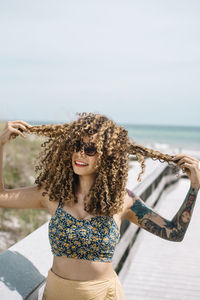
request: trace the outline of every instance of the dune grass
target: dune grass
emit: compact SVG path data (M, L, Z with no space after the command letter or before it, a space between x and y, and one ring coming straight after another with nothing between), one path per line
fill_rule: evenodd
M10 141L4 146L3 163L3 173L4 187L10 189L24 187L33 186L36 175L34 170L34 166L41 149L41 144L46 138L37 137L32 135L25 134L27 138L25 140L20 136L15 139ZM5 234L0 235L1 241L0 250L1 252L23 238L27 235L46 222L50 216L46 210L34 209L14 209L0 208L0 232ZM0 122L0 132L5 127L5 123ZM3 237L8 237L7 240L2 241Z

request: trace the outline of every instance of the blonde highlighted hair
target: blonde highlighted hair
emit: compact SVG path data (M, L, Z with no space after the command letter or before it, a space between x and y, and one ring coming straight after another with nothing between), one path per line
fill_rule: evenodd
M48 193L50 200L56 201L61 200L65 201L71 206L77 202L75 192L78 181L78 175L73 172L71 156L74 150L75 141L79 140L84 136L88 136L97 135L97 141L95 145L97 149L97 169L95 181L84 201L84 208L88 213L96 215L113 215L122 211L123 201L126 191L126 183L128 175L128 164L130 155L135 155L141 166L141 172L138 177L138 181L141 181L141 176L145 170L145 158L149 157L153 159L168 162L172 161L172 156L147 148L132 141L128 136L128 131L123 127L118 125L103 114L85 113L78 113L78 119L66 124L57 124L34 126L28 129L28 133L40 136L44 136L49 139L40 146L44 148L41 152L38 158L39 160L35 168L36 173L38 173L37 177L35 181L39 188L44 187L45 191L42 196Z

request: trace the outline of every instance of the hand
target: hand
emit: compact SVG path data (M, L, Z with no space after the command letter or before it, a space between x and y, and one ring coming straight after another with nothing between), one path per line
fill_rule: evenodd
M200 188L200 177L199 160L197 160L197 159L185 154L178 154L173 156L173 160L178 168L183 169L183 172L186 173L189 178L191 182L192 187L197 188L197 189Z
M16 138L19 134L20 135L24 138L26 138L24 134L22 133L23 131L27 132L29 130L26 128L30 128L31 126L31 125L23 121L8 121L6 124L6 125L2 132L0 132L0 144L3 145L7 142L12 138Z

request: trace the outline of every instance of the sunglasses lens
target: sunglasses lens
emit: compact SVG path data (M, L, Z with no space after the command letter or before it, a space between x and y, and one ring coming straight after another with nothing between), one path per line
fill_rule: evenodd
M97 148L96 150L95 146L91 145L89 145L86 143L82 142L78 140L77 142L76 140L75 146L74 148L76 152L79 152L83 146L85 154L89 156L94 156L97 152Z
M97 152L96 148L93 146L85 146L84 150L86 154L86 155L91 156L95 155Z

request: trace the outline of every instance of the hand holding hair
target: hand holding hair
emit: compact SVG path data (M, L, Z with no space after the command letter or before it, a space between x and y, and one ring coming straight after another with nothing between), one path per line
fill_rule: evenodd
M186 154L178 154L173 157L173 162L177 164L176 165L178 168L182 169L183 172L186 173L189 178L191 182L191 186L197 189L199 189L200 187L200 175L199 164L199 160Z
M28 132L28 128L31 128L31 125L27 123L26 122L21 120L16 120L18 121L9 121L7 122L5 127L1 133L0 134L0 141L1 145L3 145L9 141L10 139L14 139L15 138L19 135L23 137L24 138L26 138L23 132Z

